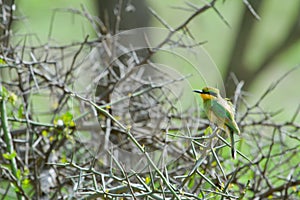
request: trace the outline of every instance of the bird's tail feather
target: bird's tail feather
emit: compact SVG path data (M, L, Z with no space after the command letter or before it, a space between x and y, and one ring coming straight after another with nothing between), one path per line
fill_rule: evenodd
M230 134L231 146L231 151L232 157L234 160L236 156L235 145L234 138L234 134L232 130L230 130Z

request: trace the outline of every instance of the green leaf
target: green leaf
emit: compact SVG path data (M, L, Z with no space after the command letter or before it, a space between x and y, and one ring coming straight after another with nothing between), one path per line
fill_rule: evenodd
M76 125L74 121L72 120L69 125L71 127L75 127Z
M64 123L65 124L69 125L73 118L73 116L70 112L66 112L63 116L62 114L62 117L61 117Z
M11 92L8 97L8 103L9 101L12 105L16 105L15 104L18 98L16 94L12 92Z
M199 198L202 199L204 198L204 194L203 196L204 192L200 192L198 195Z
M17 171L16 177L19 181L21 178L21 170L19 168Z
M30 185L30 180L26 178L26 180L25 178L22 182L22 188L28 188Z
M74 127L76 126L75 122L73 120L73 115L69 112L67 112L65 113L59 117L58 117L54 120L54 124L59 126Z
M8 153L3 153L2 155L4 159L10 160L16 157L17 153L15 151L10 154Z
M24 118L24 113L23 115L24 111L24 106L22 105L20 105L18 109L18 118Z
M63 154L60 160L60 162L64 164L67 163L67 158L65 154Z
M2 91L1 96L4 98L2 99L6 99L7 95L8 97L8 92L6 88L3 86L2 85L2 89L1 93Z
M151 177L150 176L146 176L145 181L146 184L148 185L151 181Z
M30 171L25 165L24 169L23 176L28 176L30 173Z
M213 132L211 127L209 125L204 131L204 135L209 135Z
M17 187L15 183L11 183L11 185L16 193L20 192L19 188Z
M6 153L3 153L2 155L4 159L8 160L12 159L10 157L10 154Z
M48 135L48 131L47 130L43 130L42 132L42 136L47 137Z
M1 58L0 59L0 65L6 65L7 64L6 61Z
M188 188L191 189L194 187L195 183L195 176L192 176L188 183Z

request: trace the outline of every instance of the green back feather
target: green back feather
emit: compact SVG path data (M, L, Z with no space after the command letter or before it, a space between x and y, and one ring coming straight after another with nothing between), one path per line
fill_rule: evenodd
M234 117L234 113L230 112L217 100L208 100L204 102L204 106L206 111L209 109L219 118L223 120L224 120L225 125L233 132L239 133L239 130L236 123L235 122ZM232 106L232 104L227 104L230 106Z

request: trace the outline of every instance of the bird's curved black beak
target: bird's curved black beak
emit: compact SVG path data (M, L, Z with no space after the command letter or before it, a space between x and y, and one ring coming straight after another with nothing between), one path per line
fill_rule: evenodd
M193 92L197 93L201 93L200 94L204 92L201 90L193 90Z

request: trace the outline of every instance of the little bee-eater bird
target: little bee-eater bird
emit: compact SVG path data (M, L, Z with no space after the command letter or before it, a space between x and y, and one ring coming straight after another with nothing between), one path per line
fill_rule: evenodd
M234 136L234 133L240 134L240 131L238 126L234 118L235 111L233 106L231 102L229 100L222 98L218 89L211 87L205 87L201 90L193 90L193 92L200 93L200 95L203 100L203 102L204 110L209 120L227 133L229 133L231 141L231 153L233 158L235 158Z

